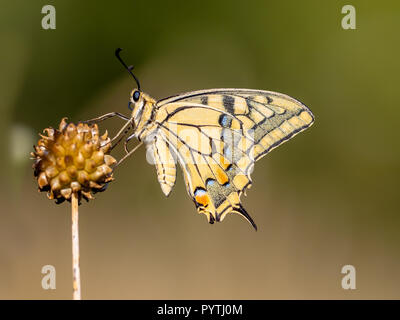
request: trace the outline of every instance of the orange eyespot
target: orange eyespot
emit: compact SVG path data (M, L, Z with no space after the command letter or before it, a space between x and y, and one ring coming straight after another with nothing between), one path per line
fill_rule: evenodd
M196 201L196 202L205 207L207 207L210 201L208 194L203 194L205 195L200 195L195 197Z
M194 193L195 197L195 201L200 205L204 207L207 207L210 201L210 199L207 193L204 189L200 188L196 188L195 192Z

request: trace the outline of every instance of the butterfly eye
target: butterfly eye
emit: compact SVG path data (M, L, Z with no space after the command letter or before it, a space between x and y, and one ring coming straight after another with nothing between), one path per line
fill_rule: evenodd
M135 102L136 102L138 101L140 96L140 93L137 89L133 94L133 95L132 97Z
M129 100L128 107L131 111L133 111L132 104L131 100L130 102Z

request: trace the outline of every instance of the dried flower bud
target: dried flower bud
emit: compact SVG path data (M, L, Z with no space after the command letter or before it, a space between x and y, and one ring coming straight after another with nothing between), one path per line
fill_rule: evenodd
M107 184L113 180L112 173L112 166L117 162L109 153L111 144L107 132L100 136L97 124L91 125L80 123L77 125L66 122L66 118L63 118L58 129L48 128L44 129L45 135L41 135L34 152L31 153L35 161L33 166L34 174L38 181L39 191L46 191L49 199L56 199L57 203L70 199L73 192L78 194L79 199L83 198L87 200L93 199L93 194L100 191L104 191Z

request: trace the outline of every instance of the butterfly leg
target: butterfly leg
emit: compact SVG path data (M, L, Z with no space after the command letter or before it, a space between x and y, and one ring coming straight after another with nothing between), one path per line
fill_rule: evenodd
M131 139L135 137L135 134L130 135L127 139L126 137L126 140L124 142L124 149L127 154L129 154L128 144Z
M116 168L118 166L126 159L136 151L143 143L144 142L141 142L137 145L131 150L122 158L118 161L118 163L113 167ZM128 150L126 149L125 149L126 151Z
M133 127L133 124L130 118L125 124L119 131L107 144L111 144L112 145L111 150L117 145L120 143L120 142ZM114 142L117 140L117 141L115 144ZM106 145L105 143L103 146Z
M99 117L84 121L82 122L85 123L91 124L98 123L107 119L115 117L118 117L122 119L127 121L131 119L130 118L120 113L116 112L112 112L103 115Z
M120 130L111 140L110 143L116 142L112 145L111 150L122 141L122 140L133 127L133 124L131 120L129 120Z

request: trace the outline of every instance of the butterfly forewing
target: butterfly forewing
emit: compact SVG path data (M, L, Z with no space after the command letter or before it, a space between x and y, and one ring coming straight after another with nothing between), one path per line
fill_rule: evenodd
M154 145L154 159L156 163L159 181L165 194L169 194L175 181L175 165L167 163L176 157L184 173L187 189L199 212L206 215L210 223L223 220L227 213L235 212L243 216L255 227L254 222L240 203L240 197L243 191L251 186L250 175L257 160L279 145L310 126L314 119L310 110L300 102L286 95L267 91L243 89L213 89L186 93L158 101L156 105L155 123L157 128Z

